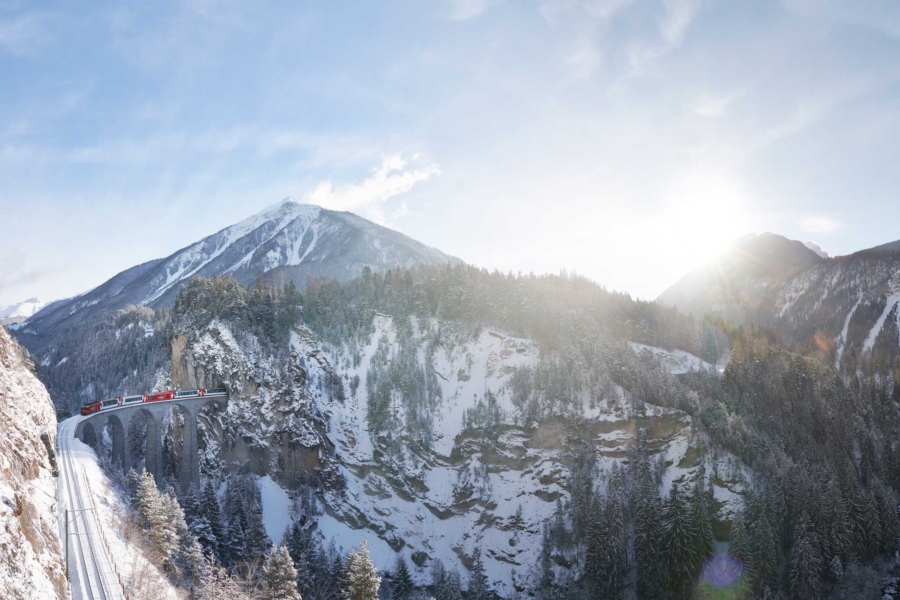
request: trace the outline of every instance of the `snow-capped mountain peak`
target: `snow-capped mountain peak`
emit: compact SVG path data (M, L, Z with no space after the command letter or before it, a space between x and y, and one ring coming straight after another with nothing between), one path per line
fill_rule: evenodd
M824 250L817 244L811 241L808 241L803 244L822 258L826 259L829 258L829 254Z
M0 324L8 325L20 322L29 318L42 309L47 304L36 297L21 302L0 308Z
M58 302L32 317L20 335L22 342L35 352L51 342L62 322L71 323L132 304L154 308L171 306L182 284L195 276L209 277L228 274L245 284L253 284L262 274L278 285L291 281L303 289L308 279L327 278L345 281L361 275L365 268L378 271L438 263L461 263L457 259L396 232L349 213L328 210L287 197L241 221L205 237L165 258L154 260L124 271L95 289L68 300Z

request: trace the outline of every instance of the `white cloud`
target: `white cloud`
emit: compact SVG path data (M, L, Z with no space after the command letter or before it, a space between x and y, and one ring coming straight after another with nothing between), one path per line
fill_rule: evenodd
M419 163L421 159L417 154L407 161L400 153L383 157L381 164L373 170L372 174L360 183L335 185L330 181L323 181L311 192L306 195L303 200L329 209L361 212L368 218L380 224L386 224L384 211L386 202L392 197L408 192L417 184L441 173L437 164L426 163L417 168L410 168L411 163ZM392 214L392 218L397 218L409 212L404 203Z
M731 105L744 94L741 92L734 92L726 94L714 94L704 93L695 98L691 104L690 108L692 112L699 116L706 117L720 117L725 115Z
M666 14L660 25L660 32L666 44L670 49L679 47L683 41L686 32L698 14L702 4L701 0L664 0L663 4L666 10Z
M803 230L809 233L825 234L834 232L842 227L843 223L833 218L821 216L812 216L804 218L800 221L800 225Z
M488 7L488 0L451 0L451 19L456 20L467 20L481 15Z
M589 39L583 37L576 41L572 52L567 56L566 61L570 68L573 76L577 79L585 79L591 77L601 62L602 56L601 51L596 43Z
M0 20L0 48L16 56L31 54L50 40L46 25L51 15L36 13L31 13L7 20Z

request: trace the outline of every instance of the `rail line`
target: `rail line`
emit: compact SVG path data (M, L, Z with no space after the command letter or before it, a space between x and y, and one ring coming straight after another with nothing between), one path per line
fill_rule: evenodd
M118 578L107 548L101 539L99 523L86 487L83 468L77 464L73 456L72 443L76 426L81 417L73 417L60 424L57 440L60 458L59 506L61 535L71 538L63 541L64 546L70 549L69 554L65 557L69 568L72 596L73 600L125 600L125 595L119 586ZM68 508L68 529L65 522L67 515Z

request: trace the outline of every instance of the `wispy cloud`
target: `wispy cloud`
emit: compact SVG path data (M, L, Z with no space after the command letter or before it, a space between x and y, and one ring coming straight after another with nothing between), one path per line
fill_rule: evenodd
M7 19L0 19L0 49L17 56L34 54L40 48L49 42L51 38L47 25L53 16L46 13L30 13Z
M489 5L489 0L450 0L450 18L454 20L467 20L478 16L485 12Z
M694 114L703 117L717 118L725 115L732 104L743 96L743 91L722 94L708 93L703 93L699 95L691 102L690 109Z
M681 45L687 30L695 19L700 10L702 4L701 0L664 0L665 14L660 25L660 32L665 43L668 48L675 48Z
M821 216L812 216L801 219L800 226L805 232L819 234L826 234L835 232L843 227L843 222L829 217Z
M373 170L372 174L359 183L335 185L330 181L323 181L311 192L304 197L304 201L331 209L359 212L377 223L386 224L385 205L389 199L409 191L416 185L440 174L440 168L434 163L422 163L420 156L416 155L406 160L400 153L383 157L381 164ZM399 208L392 213L392 218L397 218L409 212L404 203ZM412 164L420 164L415 169Z

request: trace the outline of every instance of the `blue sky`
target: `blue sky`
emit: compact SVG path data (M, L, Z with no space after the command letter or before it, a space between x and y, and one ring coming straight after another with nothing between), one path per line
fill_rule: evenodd
M48 299L76 294L137 263L164 256L288 196L359 213L476 264L504 270L546 272L566 268L642 297L655 297L681 274L741 234L768 231L818 243L835 255L900 238L900 4L893 0L753 0L447 0L395 2L239 2L212 0L165 2L0 2L0 305L38 295Z

